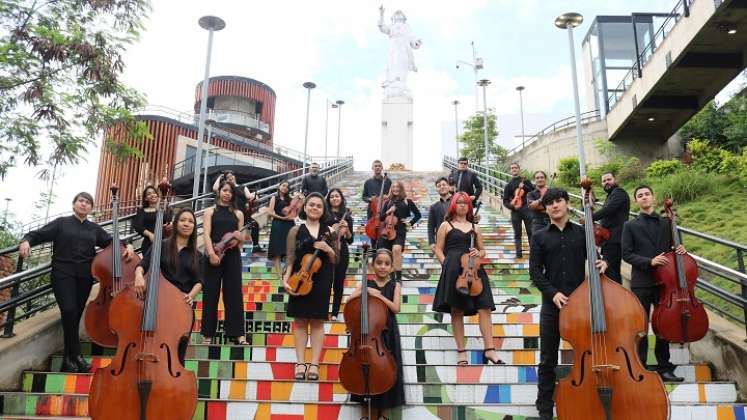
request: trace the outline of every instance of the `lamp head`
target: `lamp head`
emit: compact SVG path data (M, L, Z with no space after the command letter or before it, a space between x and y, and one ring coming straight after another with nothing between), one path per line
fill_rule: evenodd
M565 29L578 27L583 21L583 17L580 13L570 12L564 14L557 17L555 21L555 26L561 29Z
M204 29L214 31L219 31L225 28L226 24L222 19L216 16L203 16L198 20L198 24Z
M303 82L303 87L308 89L312 89L316 87L316 84L312 82L305 82L304 84Z

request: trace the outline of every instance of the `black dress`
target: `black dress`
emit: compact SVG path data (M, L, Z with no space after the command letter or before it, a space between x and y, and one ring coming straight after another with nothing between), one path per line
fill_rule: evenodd
M304 296L289 296L287 308L287 315L291 317L327 320L328 316L334 266L328 257L326 253L320 252L319 256L322 263L320 270L312 276L313 286L310 293ZM314 246L315 239L308 230L306 225L302 224L298 228L295 240L295 256L292 272L297 272L300 268L303 255L315 252ZM330 230L326 225L320 223L319 236Z
M141 207L137 211L132 224L132 229L144 237L141 244L141 252L143 256L151 248L151 240L143 235L145 230L155 234L156 211L148 212ZM165 225L171 223L172 213L171 209L166 209L163 218L163 224Z
M465 233L448 222L452 229L447 233L444 252L445 256L440 279L434 296L433 310L437 312L450 313L452 308L464 311L464 315L469 316L476 314L478 309L485 309L496 310L488 277L482 266L478 271L478 276L483 284L483 290L481 294L475 297L463 296L456 291L455 283L462 270L460 258L469 248L471 235L475 225L469 233Z
M293 226L295 226L295 222L273 218L271 228L268 251L268 258L281 257L286 257L287 248L286 245L288 233ZM290 205L290 201L287 196L281 199L280 195L276 195L274 211L278 215L282 215L282 209Z
M341 238L340 243L339 258L334 270L333 285L333 290L334 294L331 315L337 317L339 314L344 288L344 283L349 265L349 245L353 242L354 236L351 235L350 239L345 238ZM332 212L328 223L330 226L339 222L344 214ZM353 227L353 219L349 214L345 219L351 232Z
M384 340L385 344L392 354L397 364L397 379L393 387L388 391L382 394L371 397L371 402L373 406L379 409L387 409L405 405L404 380L402 352L399 329L395 314L390 311L388 312L387 329L384 333ZM390 280L382 288L373 280L368 280L367 286L381 291L383 296L392 301L394 300L394 295L397 282ZM351 401L358 402L364 402L363 396L351 394Z

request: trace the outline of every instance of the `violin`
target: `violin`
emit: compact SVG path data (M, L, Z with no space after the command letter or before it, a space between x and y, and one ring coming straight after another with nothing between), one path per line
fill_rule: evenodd
M478 258L470 256L469 250L462 255L460 260L462 269L462 273L457 278L456 285L456 289L459 294L466 296L479 296L483 290L482 280L478 276L478 271L481 266L481 260ZM474 244L476 234L473 230L470 234L470 249L474 248ZM475 212L476 216L482 203L478 202L477 208Z
M303 195L301 193L297 193L292 198L289 205L283 208L281 211L284 216L294 219L297 217L300 211L303 207L304 199Z
M368 263L368 244L362 244L363 253L361 294L347 301L344 308L344 316L346 327L350 334L349 343L349 348L343 355L340 363L339 378L342 385L347 391L353 394L367 396L376 395L384 393L393 387L397 379L397 365L391 353L384 343L383 334L387 327L389 309L385 303L378 298L368 295L367 283L368 279L367 269Z
M321 251L316 248L313 253L306 254L302 257L299 271L292 274L288 281L290 289L299 296L304 296L309 294L313 287L313 275L321 269L322 263L320 257ZM323 241L329 239L330 231L321 236L318 240ZM351 214L349 208L342 217L343 220ZM339 232L340 226L334 230L336 236Z
M556 389L557 412L559 420L666 420L669 416L669 403L665 387L659 375L645 369L637 355L637 343L646 333L647 324L645 312L634 294L599 272L596 266L597 257L592 228L592 203L590 199L591 180L585 179L581 182L585 192L583 205L588 269L588 274L582 284L571 294L566 305L560 310L559 329L561 337L570 343L574 351L574 362L570 374L560 380Z
M178 357L179 342L188 340L193 320L193 309L183 301L183 294L163 276L159 270L163 238L162 229L157 229L151 250L151 259L145 301L139 299L133 287L128 286L115 297L111 304L110 324L118 339L116 353L110 365L96 370L91 384L88 401L89 413L94 420L151 420L164 419L187 420L192 418L197 404L197 385L195 375L182 365ZM163 202L156 214L156 227L163 223L164 206Z
M92 276L98 280L100 285L97 297L86 305L84 320L84 325L87 333L93 342L103 347L117 347L117 337L112 331L109 320L109 316L112 299L128 284L133 284L135 270L141 258L135 254L129 261L123 261L121 254L125 247L121 242L119 236L118 203L118 188L115 184L110 188L112 195L111 203L112 207L112 242L94 257L91 268Z
M380 227L380 220L379 216L380 212L380 206L382 199L387 178L386 171L383 175L382 183L379 194L371 198L369 206L371 217L367 222L365 228L366 235L372 240L377 240L379 235Z
M526 192L524 189L524 179L523 176L519 185L514 192L514 196L511 201L511 206L516 209L520 209L523 205L524 195L525 197Z
M595 222L593 226L594 235L595 241L596 246L601 247L604 243L610 239L611 235L610 231L597 222Z
M243 241L237 238L234 232L228 232L224 234L219 242L213 244L213 249L220 261L223 258L228 250L238 247ZM255 221L251 220L245 224L239 231L241 233L252 227L254 222Z
M380 234L381 238L392 241L397 237L396 226L399 220L395 214L396 208L394 201L391 201L392 205L391 209L395 209L387 214L386 215L383 220L383 224L381 226L381 230Z
M709 327L708 315L703 305L696 297L694 291L698 276L698 266L693 257L688 254L681 255L671 251L663 255L668 259L668 264L656 267L653 274L656 282L660 289L660 296L659 301L655 308L651 319L654 333L668 342L677 342L681 344L697 341L703 338L707 332ZM674 210L672 201L668 199L664 201L665 211L670 220L673 249L677 248L681 243L677 226L677 216Z

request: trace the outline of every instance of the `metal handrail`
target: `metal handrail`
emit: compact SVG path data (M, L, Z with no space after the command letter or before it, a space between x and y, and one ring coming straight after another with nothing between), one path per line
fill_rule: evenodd
M521 144L509 150L507 153L510 156L522 150L543 136L571 127L575 127L575 116L570 116L554 122L550 124L532 136ZM593 110L581 114L581 121L582 125L591 122L601 120L601 115L599 110Z
M699 268L708 273L736 284L740 287L740 294L733 293L714 285L701 277L697 280L701 290L725 301L742 309L744 317L739 318L729 313L722 308L704 301L708 307L744 325L747 330L747 271L745 267L744 254L747 249L747 245L721 238L689 228L678 226L679 234L688 234L716 244L735 249L738 271L694 254L690 253L698 264ZM478 164L470 164L470 169L477 174L481 182L491 191L502 198L505 186L511 178L510 174L482 166ZM443 166L448 169L453 170L457 168L457 163L455 159L444 155ZM576 208L571 207L572 212L583 216L583 212ZM569 192L570 196L580 201L583 197ZM604 203L594 202L595 207L601 207ZM634 219L638 214L630 212L629 216Z
M47 262L22 270L24 260L18 255L16 272L0 280L0 289L12 288L10 299L0 303L0 313L7 313L6 320L0 327L4 327L4 333L1 337L12 337L15 322L27 318L40 311L55 305L54 302L46 302L28 310L19 316L15 316L15 310L22 304L30 303L51 293L51 286L47 283L31 290L20 292L20 285L51 273L51 263ZM263 204L269 201L272 192L276 190L281 182L288 181L293 189L300 184L304 176L303 168L294 170L241 184L238 187L256 187L257 192L262 195L258 200L258 204ZM320 175L330 177L336 177L353 169L353 157L345 157L327 163L320 171ZM215 193L210 192L199 196L170 203L171 208L198 204L214 198ZM125 243L129 243L141 237L138 233L130 233L119 238ZM0 256L6 256L18 252L18 245L0 250ZM117 219L121 222L129 220L135 215L128 215ZM109 220L99 224L103 227L109 227L113 222ZM204 213L205 207L195 212L198 217ZM199 219L196 228L200 229L203 223Z

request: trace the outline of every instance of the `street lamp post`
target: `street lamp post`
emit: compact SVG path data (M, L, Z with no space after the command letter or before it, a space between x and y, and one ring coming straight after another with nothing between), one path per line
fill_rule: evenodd
M206 120L207 130L207 146L205 155L205 159L203 167L204 172L203 177L203 186L202 193L205 194L207 193L209 188L208 181L209 156L212 136L212 132L215 122L213 119Z
M5 198L6 203L3 220L3 228L4 226L7 230L8 228L8 219L9 205L11 200L12 202L12 198L8 197Z
M484 135L484 145L485 165L488 166L489 164L489 153L488 130L488 115L486 97L486 88L491 82L487 79L481 79L477 84L483 88L483 121L484 129L483 127Z
M213 16L202 16L198 22L201 27L209 31L208 43L205 68L200 100L200 111L197 138L197 151L195 157L193 180L193 189L192 194L193 198L197 197L199 192L199 172L202 165L203 139L207 114L207 103L208 87L213 37L214 32L219 31L225 28L225 23L221 18ZM195 207L197 202L195 199L194 203Z
M325 162L327 161L328 157L328 128L329 110L331 102L330 103L329 99L325 99L325 143L324 152ZM331 105L334 107L334 104Z
M556 18L555 24L558 28L566 30L568 34L570 53L574 105L576 124L576 134L579 151L579 162L581 179L586 178L586 170L585 153L583 145L578 88L573 29L578 26L583 22L583 16L577 13L566 13Z
M483 59L477 56L476 52L476 48L474 42L471 42L472 51L473 53L472 62L467 62L462 60L458 60L456 67L460 69L460 64L463 64L473 69L474 73L475 81L475 113L479 113L479 101L478 84L479 78L478 71L484 68Z
M521 133L522 149L523 149L525 145L524 140L525 142L525 128L524 123L523 102L523 98L522 93L525 88L524 86L517 86L516 89L519 93L520 101L520 105L521 127Z
M455 136L456 154L455 158L459 160L459 130L458 109L459 101L455 100L451 103L454 105L455 115Z
M336 103L338 110L338 133L337 146L336 157L339 161L340 155L340 149L341 127L341 110L342 106L345 102L341 100L337 100Z
M303 168L303 174L305 175L307 171L307 167L308 156L307 152L308 140L309 111L310 111L310 96L311 90L315 88L316 84L312 82L304 82L303 87L307 89L307 102L306 113L305 136L304 145Z

